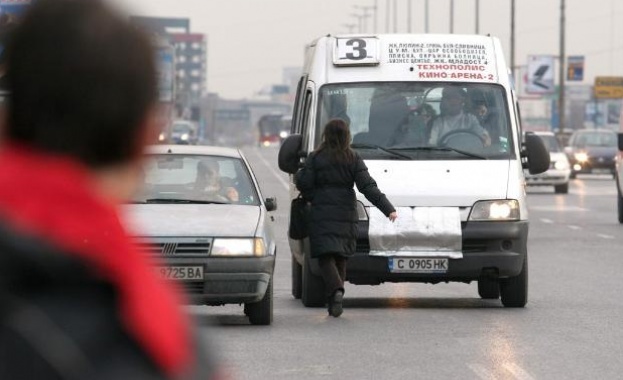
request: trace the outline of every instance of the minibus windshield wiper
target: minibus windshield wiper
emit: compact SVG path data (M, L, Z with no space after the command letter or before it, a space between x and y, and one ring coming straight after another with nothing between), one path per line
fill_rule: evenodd
M451 152L455 152L469 157L486 160L488 159L487 157L466 151L454 148L448 147L436 147L423 146L419 147L415 147L393 148L390 150L395 151L434 151Z
M395 149L390 149L384 148L380 146L372 144L365 144L358 143L354 144L351 144L351 148L358 149L358 148L365 149L376 149L387 153L390 154L395 157L399 157L403 159L411 160L413 158L409 156L395 151L393 150Z
M227 204L227 202L215 201L198 200L188 199L164 198L154 198L152 199L147 199L144 203L153 204L165 204L169 203L184 204Z

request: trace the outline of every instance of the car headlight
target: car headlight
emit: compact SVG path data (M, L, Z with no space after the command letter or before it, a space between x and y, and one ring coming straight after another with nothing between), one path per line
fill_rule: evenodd
M586 153L582 152L578 153L577 152L574 156L576 160L580 162L584 162L588 161L588 156Z
M160 133L158 139L161 142L165 140L166 138L165 134L164 133Z
M288 132L286 131L281 131L280 133L280 137L285 139L286 138L288 137Z
M474 204L470 215L469 220L474 221L508 221L519 220L519 204L517 200L513 199L509 200L481 201Z
M181 135L181 140L188 140L189 136L189 134L185 133Z
M261 238L218 238L214 240L211 252L211 256L231 257L250 256L265 256L266 250L263 239Z
M554 167L557 170L564 170L569 168L569 163L565 160L560 160L555 162Z

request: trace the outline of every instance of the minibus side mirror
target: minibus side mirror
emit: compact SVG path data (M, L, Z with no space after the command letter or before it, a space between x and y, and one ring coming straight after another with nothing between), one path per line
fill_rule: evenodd
M549 152L541 138L533 133L527 132L525 136L525 141L522 156L526 158L528 162L524 162L523 166L528 169L530 174L539 174L548 170L550 165L550 156Z
M281 171L291 174L295 174L299 169L301 160L302 140L302 135L298 134L294 134L287 137L282 144L278 154L278 166Z

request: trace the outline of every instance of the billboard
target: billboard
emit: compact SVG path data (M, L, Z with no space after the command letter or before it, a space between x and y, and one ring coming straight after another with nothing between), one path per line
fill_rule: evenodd
M527 81L525 89L526 93L533 94L551 94L555 92L554 77L554 56L550 55L528 55L527 74Z
M567 61L567 81L583 81L584 65L584 56L568 56Z
M597 99L623 99L623 77L604 76L600 76L595 78L594 91L594 97Z

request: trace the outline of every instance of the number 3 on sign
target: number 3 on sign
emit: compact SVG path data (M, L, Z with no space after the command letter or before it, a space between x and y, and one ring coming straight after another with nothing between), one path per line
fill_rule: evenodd
M379 63L378 56L378 39L373 37L362 37L358 38L336 38L336 42L333 61L335 65L374 65Z

